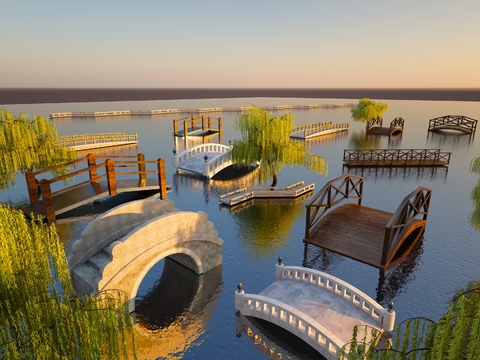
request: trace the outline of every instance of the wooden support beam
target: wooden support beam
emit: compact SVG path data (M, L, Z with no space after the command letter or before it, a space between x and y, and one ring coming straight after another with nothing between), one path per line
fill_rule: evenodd
M106 160L107 183L108 185L109 195L112 196L117 194L117 190L116 181L115 170L114 161L110 159Z
M167 199L166 177L166 175L165 162L163 158L160 158L156 161L158 161L158 175L160 194L160 199L163 200Z
M45 210L45 215L47 222L48 226L56 221L55 211L53 201L53 197L51 191L50 181L43 178L40 182L41 190L42 194L42 198Z

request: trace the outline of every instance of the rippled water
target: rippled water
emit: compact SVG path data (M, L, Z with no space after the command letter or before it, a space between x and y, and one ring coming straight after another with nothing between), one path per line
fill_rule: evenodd
M328 160L328 176L309 172L297 166L283 168L278 185L286 185L302 180L315 183L317 191L328 181L348 172L342 165L343 150L356 147L375 148L436 148L453 153L448 168L409 168L350 170L365 177L363 205L394 212L405 196L419 186L430 187L433 191L427 226L424 236L409 257L383 277L379 270L352 260L303 243L305 224L305 204L309 201L275 203L259 201L250 206L231 209L219 206L219 195L254 182L254 178L248 175L234 181L206 180L202 178L175 174L170 159L173 149L184 146L179 139L174 139L172 121L181 116L131 116L109 118L61 119L54 120L60 135L79 133L122 131L139 134L139 145L114 149L116 153L133 154L144 153L147 159L166 158L167 181L173 188L169 195L178 210L205 211L224 241L222 266L200 278L167 260L163 260L149 272L143 281L137 301L138 337L141 357L217 359L314 358L303 346L292 348L295 342L280 331L235 315L234 294L238 282L242 282L246 292L257 293L274 281L274 266L278 256L282 256L286 265L306 266L325 271L353 284L372 297L381 301L394 300L398 322L413 316L424 316L437 320L444 312L446 304L455 290L471 281L480 279L480 268L477 264L480 252L480 234L469 225L469 215L473 208L470 194L479 177L468 172L470 160L480 155L478 140L467 135L427 133L428 119L454 113L480 119L480 103L458 102L386 101L389 105L384 126L397 116L405 119L404 135L394 138L365 135L364 125L351 122L349 108L333 109L294 110L297 125L317 121L350 122L350 131L306 141L312 151ZM23 105L6 106L12 113L27 112L31 116L63 111L90 111L243 106L250 103L258 105L295 105L317 103L329 104L357 102L347 99L289 99L259 98L255 99L228 99L60 104ZM84 208L82 217L61 221L59 227L63 238L68 242L77 237L81 230L95 214L108 208L113 203L105 201ZM20 177L16 188L0 194L0 200L19 204L26 201L27 195L23 181ZM223 117L223 144L240 136L234 129L235 112L210 115Z

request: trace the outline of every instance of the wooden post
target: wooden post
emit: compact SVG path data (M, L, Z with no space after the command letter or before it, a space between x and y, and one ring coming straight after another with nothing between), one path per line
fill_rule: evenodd
M187 137L188 133L188 122L185 120L183 124L184 126L184 137ZM192 116L193 118L193 115Z
M218 118L218 122L219 138L219 143L222 143L222 136L223 132L222 123L222 118L220 117Z
M160 199L163 200L167 199L166 178L165 162L163 158L158 158L158 175L159 185L160 195Z
M25 174L25 175L27 186L30 201L31 205L39 202L38 185L37 181L33 172L28 170Z
M117 194L116 178L115 173L114 161L110 159L109 158L106 162L107 182L110 196L113 196Z
M206 125L205 116L203 115L201 116L202 126L202 130L206 130ZM207 118L210 119L210 117Z
M194 131L196 130L195 125L195 116L193 115L191 115L191 130Z
M139 176L140 186L145 186L146 184L146 172L145 155L141 153L140 152L137 156L138 160L138 166Z
M87 156L87 164L88 162L90 180L91 182L98 183L98 177L96 165L96 158L94 154L93 153L89 153Z
M53 197L51 192L51 188L49 180L43 179L40 182L41 189L43 202L45 210L45 214L48 226L56 221L55 211L53 201Z

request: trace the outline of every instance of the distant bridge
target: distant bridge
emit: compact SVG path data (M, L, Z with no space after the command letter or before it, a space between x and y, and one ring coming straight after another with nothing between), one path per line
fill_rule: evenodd
M429 120L429 124L428 131L453 130L471 134L475 133L478 121L478 120L470 118L465 116L455 115L446 115L446 116L434 118Z
M384 331L392 331L394 327L395 315L392 304L387 310L369 296L350 284L336 277L320 271L302 267L290 266L284 266L280 257L275 270L276 281L258 294L247 294L240 283L235 294L235 306L242 315L255 317L272 323L283 328L300 338L329 360L338 359L341 348L345 346L348 355L348 345L352 338L354 326L358 327L357 342L362 343L364 336L367 343L378 343ZM371 332L372 328L376 330L377 336L373 337ZM369 330L364 332L365 326Z
M330 121L331 122L320 122L310 123L296 126L292 129L291 138L309 139L315 137L329 134L349 130L349 123L342 123L334 124Z
M178 170L211 178L220 171L233 164L231 153L230 154L231 147L222 144L212 143L198 145L185 150L177 154L175 153L172 158L173 166Z
M396 135L403 133L404 125L404 118L398 117L392 120L389 127L382 127L383 121L382 117L374 117L367 121L366 126L366 130L368 134L387 135L391 136Z

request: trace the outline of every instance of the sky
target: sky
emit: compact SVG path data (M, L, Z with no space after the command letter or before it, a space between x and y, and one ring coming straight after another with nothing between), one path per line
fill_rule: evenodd
M129 0L60 1L42 0L0 0L0 88L273 88L480 88L480 0L333 1L315 0L244 0L240 1L220 0Z

